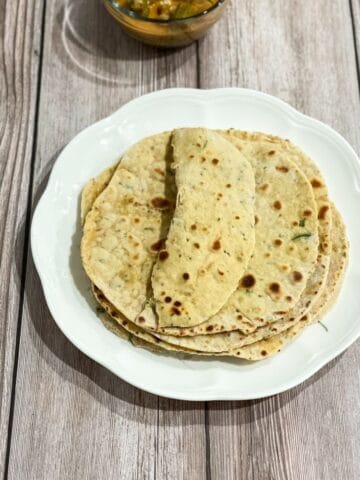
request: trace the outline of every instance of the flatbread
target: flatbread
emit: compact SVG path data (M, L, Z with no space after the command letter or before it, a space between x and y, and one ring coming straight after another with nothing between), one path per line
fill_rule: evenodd
M313 187L317 200L323 201L328 198L325 184L319 175L315 166L311 169L312 162L295 147L288 143L280 139L262 134L257 134L251 135L244 132L231 132L231 136L237 134L241 137L243 135L251 137L246 140L242 139L241 148L249 149L253 143L261 144L263 149L267 152L271 151L270 148L278 150L280 159L285 155L292 160L296 160L301 167L305 166L311 179L317 178L322 187L320 189ZM182 329L158 329L158 332L172 335L195 336L201 334L208 334L218 332L225 332L239 329L242 334L247 334L256 330L257 327L266 325L267 322L263 320L251 321L244 317L237 306L233 305L228 311L226 315L218 323L216 317L198 326ZM315 270L311 277L318 279L316 282L309 280L308 284L295 308L282 315L278 316L277 321L282 322L282 326L288 322L293 322L298 320L305 315L311 304L319 294L321 290L321 286L325 280L329 262L329 257L322 253L322 257L318 258ZM143 325L141 321L143 319L140 315L140 320L135 320L140 326L144 327L150 331L156 329L156 324L154 316L153 323ZM148 245L145 251L150 251L152 263L155 257L149 248L149 243L154 241L154 237L144 245ZM135 274L141 275L138 270L139 265L132 265ZM146 143L153 141L158 142L158 137L152 137L152 139L146 139ZM146 168L150 168L150 162L146 163L142 158L141 166L145 164ZM169 141L165 133L161 141L165 143ZM323 229L322 238L322 242L325 239L326 229ZM162 161L160 154L157 158L157 166ZM281 166L285 169L287 164L285 158ZM233 142L238 145L237 136ZM326 218L330 218L330 212L327 212ZM242 336L239 334L239 341L242 342ZM330 224L328 221L327 230L329 229ZM154 233L159 235L159 229ZM154 168L161 172L161 168ZM276 324L272 328L276 331ZM213 348L210 345L204 348ZM167 191L172 190L168 186ZM269 157L274 157L277 155L272 155ZM216 337L213 342L217 341ZM280 171L282 175L285 173Z
M291 308L297 303L309 277L315 267L318 254L318 222L316 214L317 207L311 185L303 173L288 157L283 151L278 151L276 147L269 148L268 144L259 141L244 145L242 150L253 166L256 180L256 204L255 208L257 217L255 251L240 287L231 299L232 304L237 307L247 319L266 322L273 321ZM247 281L248 277L252 277L254 285ZM300 226L302 219L306 222L304 226Z
M319 246L320 253L327 255L331 255L331 230L332 216L331 203L326 184L318 168L311 158L295 145L289 141L275 136L259 132L249 132L232 129L220 132L242 152L244 142L251 142L267 144L269 148L274 148L279 151L280 155L284 155L298 166L312 185L315 199L317 204L317 210L319 225L319 236L322 238Z
M255 238L254 218L255 184L254 173L248 161L233 145L213 131L198 128L175 130L172 137L173 157L172 167L175 172L175 179L177 190L177 202L168 233L164 249L160 251L153 269L151 280L158 327L190 327L201 323L218 312L235 290L254 252Z
M93 205L96 199L108 184L118 164L118 163L108 168L99 174L96 178L92 178L85 186L82 192L81 198L80 213L81 219L81 223L83 226L88 212L89 212Z
M134 321L150 331L177 336L181 335L186 336L239 330L243 333L248 333L263 325L280 320L295 306L306 286L307 281L314 269L330 262L325 257L317 263L319 239L318 232L317 206L312 186L302 172L289 157L287 143L285 148L282 142L275 145L260 138L242 141L241 146L242 151L253 167L257 186L256 191L255 218L256 241L254 255L250 261L247 270L236 291L222 309L212 318L197 327L189 328L185 332L178 329L163 328L159 326L151 305ZM296 318L303 316L304 310ZM291 313L288 318L295 317Z
M336 212L335 230L333 234L334 240L334 256L332 259L332 266L327 284L327 287L317 304L317 308L322 308L326 305L328 305L330 300L339 289L340 285L340 280L346 267L347 251L348 247L346 239L344 227L339 216L338 212ZM241 349L234 353L235 355L240 354L241 358L256 359L264 358L273 353L290 341L306 325L312 322L312 316L310 315L303 318L299 328L294 328L285 332L281 335L275 335L274 338L257 342L246 349ZM130 325L128 335L134 335L131 341L139 346L149 347L152 344L147 342L153 342L154 348L159 349L159 345L169 351L173 351L190 352L185 348L174 348L164 342L160 342L146 332L142 332L139 338L139 330L124 318L120 321ZM109 315L110 314L119 321L119 317L118 312L111 311L111 305L107 303ZM124 333L125 329L119 325L119 334L124 337ZM104 299L100 295L99 303L104 307ZM312 315L318 315L317 309L313 309ZM117 328L112 324L112 331ZM97 292L98 296L101 293Z
M312 275L309 280L304 293L301 297L298 303L291 311L292 316L284 315L284 318L272 323L262 326L247 334L245 334L238 330L227 332L217 333L210 335L186 336L173 336L162 334L152 333L158 338L168 343L189 349L205 352L214 352L219 353L239 348L285 331L300 321L308 320L310 316L311 305L313 304L312 299L320 296L325 288L326 280L324 276L324 268L328 273L328 263L320 265L316 273Z
M85 220L81 245L81 253L84 268L90 279L123 314L130 319L134 319L141 312L148 296L149 280L156 256L167 234L167 230L171 220L176 198L176 192L170 165L170 133L163 133L143 140L128 150L115 170L108 185L96 199Z
M333 214L331 235L332 249L331 259L329 273L327 279L326 286L312 308L309 315L304 317L299 323L282 333L232 352L237 357L253 361L267 358L277 353L302 333L307 326L319 321L324 314L333 306L338 297L347 267L349 252L349 244L346 235L346 229L340 214L333 203L331 206Z
M303 331L305 327L319 320L319 316L334 303L340 290L347 263L349 246L346 237L346 231L339 212L334 207L334 218L332 234L331 235L334 247L331 258L331 262L329 274L326 286L316 305L312 309L309 315L301 320L298 324L280 333L245 346L241 348L227 352L216 353L190 352L185 349L169 346L164 342L157 340L151 335L144 332L145 336L137 338L139 346L153 350L161 351L165 345L165 350L186 353L184 354L201 355L232 356L239 358L253 361L266 359L277 353L297 337ZM119 331L121 336L123 336L123 329L119 324ZM112 330L116 332L117 328L114 324ZM135 338L131 340L136 345ZM110 307L108 312L112 314ZM101 305L105 303L100 301Z
M346 266L348 246L344 227L340 217L333 206L335 216L331 239L328 233L331 225L331 208L325 208L325 216L321 215L321 201L328 202L328 197L324 182L320 187L312 184L317 201L320 236L320 249L321 253L318 257L318 269L309 278L307 285L295 308L299 306L311 289L312 293L313 305L309 314L303 316L295 326L288 328L287 321L279 321L256 330L253 335L244 336L244 343L241 343L241 332L231 332L233 338L219 335L200 336L196 339L180 338L185 344L175 345L166 342L167 336L163 335L154 336L130 322L125 317L121 316L121 322L126 322L128 331L119 324L119 330L124 337L126 330L132 338L133 343L143 347L158 350L164 349L170 351L199 354L200 355L229 355L252 360L264 359L275 353L288 343L321 314L333 303L340 288L341 282ZM91 203L109 180L114 169L104 173L101 181L93 183L92 188L84 189L81 215L85 217L90 208ZM324 275L321 275L321 269L326 271L326 265L323 261L328 257L333 244L333 250L329 274L325 289L320 290L324 283ZM215 352L208 346L202 352L202 342L208 341L209 346L212 338L218 342ZM119 312L105 299L108 305L109 314L119 322ZM195 342L193 352L189 347L188 340ZM312 172L310 160L307 174L309 178ZM109 320L112 331L116 331L116 326ZM325 192L321 197L319 188ZM238 344L235 335L240 335ZM97 290L97 295L103 296L101 292ZM230 350L221 350L229 347L234 347ZM173 337L167 337L173 342ZM103 305L104 299L99 301ZM241 344L240 348L233 348ZM250 338L252 343L248 344ZM273 334L280 331L280 334ZM92 193L96 189L96 194Z
M284 155L296 164L309 180L312 186L315 199L317 205L319 237L319 254L316 266L312 276L317 278L319 282L314 282L310 280L297 305L296 311L289 311L287 315L281 319L282 322L294 318L298 320L306 314L312 304L320 294L323 285L326 279L330 261L331 245L330 233L331 225L331 214L330 201L326 184L319 170L313 161L297 147L289 141L270 135L262 133L254 133L235 130L229 130L225 132L220 131L225 137L241 150L244 148L244 142L255 143L259 142L268 147L269 151L275 148L279 153L279 155ZM235 324L233 320L239 312L235 309L233 315L229 315L226 322L225 318L221 325L210 321L191 329L174 329L158 330L171 335L196 336L200 334L208 334L206 328L213 328L210 333L219 331L221 327L225 327L223 331L229 331L238 329L245 334L255 330L256 326L244 319L244 325Z
M158 339L140 327L139 327L130 321L117 310L115 308L95 285L92 286L94 296L98 303L103 308L110 318L117 322L122 337L125 331L128 332L128 339L132 341L136 338L141 341L153 345L166 351L174 352L197 353L182 347L177 347L179 346L169 344Z
M332 252L329 273L327 277L326 287L324 288L322 293L315 303L312 309L312 315L315 321L323 317L334 304L338 298L348 263L349 255L349 248L350 248L346 233L346 228L340 213L337 209L334 203L331 203L332 215L333 215L331 236Z

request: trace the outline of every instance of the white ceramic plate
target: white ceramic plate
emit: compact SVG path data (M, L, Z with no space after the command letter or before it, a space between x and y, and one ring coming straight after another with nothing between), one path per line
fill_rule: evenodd
M256 363L249 363L237 360L203 359L186 359L169 355L156 354L137 348L106 330L99 319L89 289L89 283L81 266L79 252L80 237L79 214L79 197L82 188L88 180L116 161L126 149L138 140L152 134L182 126L205 126L211 128L234 128L267 132L290 139L312 157L319 166L328 184L331 196L343 215L351 245L360 245L360 165L356 154L345 140L331 128L300 113L279 99L254 91L242 89L197 90L189 89L171 89L157 92L135 99L107 118L85 129L63 150L54 167L47 188L38 205L33 219L31 235L32 252L42 283L47 303L56 322L64 334L83 352L131 384L158 395L187 400L253 399L272 395L298 385L347 348L360 334L360 296L357 289L360 282L360 248L352 248L349 266L339 300L322 322L328 327L328 332L318 324L309 327L302 335L275 357Z

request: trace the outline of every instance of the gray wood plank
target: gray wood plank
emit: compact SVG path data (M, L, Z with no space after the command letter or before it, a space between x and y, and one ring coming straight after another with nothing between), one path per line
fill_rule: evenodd
M42 2L21 0L17 2L8 2L0 0L0 273L0 324L1 328L0 345L0 479L4 474L13 381L13 373L16 356L17 332L19 313L21 307L24 241L24 232L26 220L32 150L34 135L34 123L39 61L38 55L41 29Z
M360 0L350 0L351 13L352 17L353 27L353 31L354 39L356 43L357 62L358 72L358 76L360 79L360 23Z
M359 118L360 110L354 48L349 3L341 0L288 2L269 0L232 2L231 11L201 44L199 53L200 61L200 87L237 86L259 89L278 96L304 112L320 119L337 129L359 152L360 146ZM353 414L360 408L360 380L357 372L360 359L360 345L359 341L343 355L301 386L279 396L254 402L233 402L227 405L217 402L209 405L208 428L211 478L233 480L241 478L258 480L279 479L335 480L342 478L353 480L360 478L360 464L357 446L360 440L360 417Z
M159 398L159 432L157 444L157 462L156 479L165 480L170 479L201 480L206 478L206 449L205 426L205 415L203 403L172 401L163 398ZM201 433L195 434L198 429Z
M205 457L204 412L202 406L158 399L128 386L78 352L59 332L47 311L36 274L31 263L27 275L25 307L21 338L9 478L205 478ZM293 12L282 2L247 1L221 23L200 46L202 86L238 85L259 88L282 97L301 109L335 126L358 148L360 144L357 129L358 109L355 96L353 48L345 3L330 5L324 0L315 6L307 2L297 2ZM257 402L210 404L207 416L212 478L358 478L359 468L355 448L360 424L349 413L358 411L359 385L356 374L359 357L358 348L354 347L343 356L298 389L274 398ZM35 202L44 185L44 179L59 150L81 128L111 111L134 95L165 86L196 86L195 48L173 53L158 53L123 38L93 2L86 2L89 12L83 17L79 11L84 2L66 2L49 5L46 26L46 45L39 128L39 140L35 173ZM222 72L218 71L219 55L222 59ZM340 92L347 101L339 105ZM329 49L327 38L334 43Z
M78 352L58 330L47 309L37 275L31 262L26 279L24 311L21 333L13 429L10 456L9 479L125 479L156 479L205 478L205 447L204 410L202 405L158 399L126 384ZM176 52L166 52L144 47L125 37L96 0L61 1L47 3L39 123L34 182L34 204L43 189L48 173L59 151L79 130L113 111L131 98L154 89L170 86L195 86L197 81L196 54L195 46Z
M355 127L354 120L359 111L359 104L356 92L356 66L349 3L339 0L330 3L325 0L314 2L307 0L300 2L286 2L267 0L256 1L246 0L239 4L232 2L230 11L200 45L200 84L202 88L213 88L223 86L239 86L257 89L275 95L291 104L296 108L329 124L336 129L356 147L360 144L360 131ZM219 56L221 61L219 68Z

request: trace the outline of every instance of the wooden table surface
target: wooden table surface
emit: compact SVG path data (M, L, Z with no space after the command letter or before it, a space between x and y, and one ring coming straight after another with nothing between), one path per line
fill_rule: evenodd
M0 0L0 322L0 476L16 480L92 479L281 480L356 480L360 478L360 341L305 383L283 394L259 401L195 403L169 400L145 393L125 383L78 351L60 332L48 311L29 248L29 233L32 211L45 187L50 169L61 150L80 130L114 111L130 99L147 92L168 87L200 87L239 86L262 90L282 98L300 110L329 124L341 133L359 153L360 147L359 57L360 49L360 0L233 0L229 11L204 40L178 51L161 51L138 44L124 35L102 7L100 0Z

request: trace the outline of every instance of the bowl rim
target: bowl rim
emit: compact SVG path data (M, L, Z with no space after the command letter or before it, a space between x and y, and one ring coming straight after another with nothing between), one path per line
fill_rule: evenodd
M140 20L144 22L169 25L183 23L195 19L203 17L212 12L223 5L227 0L218 0L213 6L208 9L189 17L177 19L163 20L165 19L151 19L138 14L135 12L119 5L116 0L102 0L113 8L119 12L124 14L129 17L133 19Z

